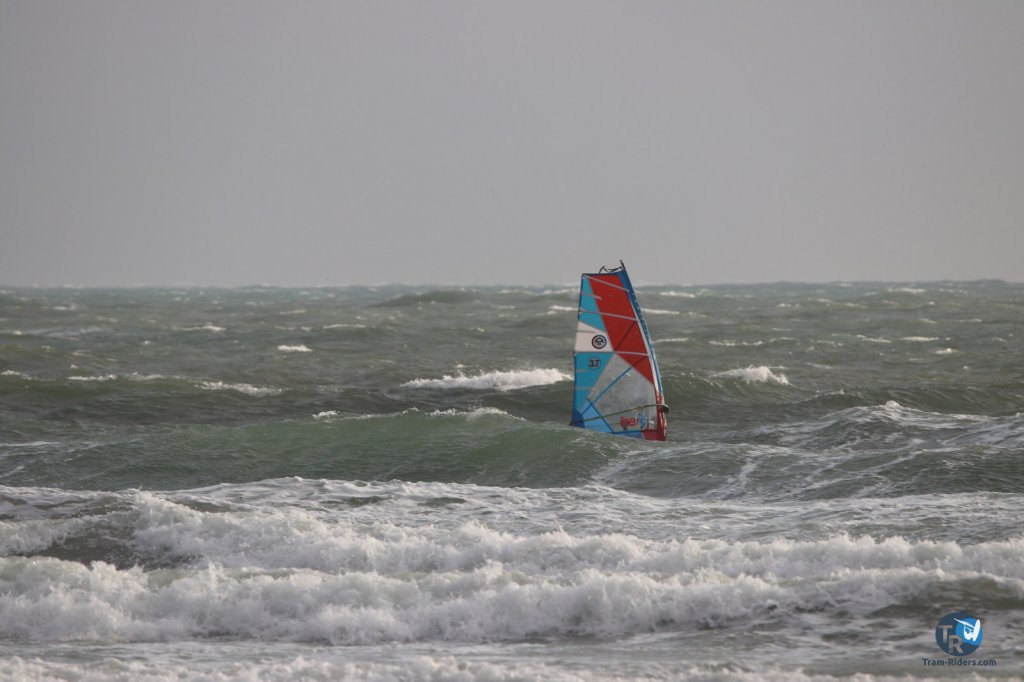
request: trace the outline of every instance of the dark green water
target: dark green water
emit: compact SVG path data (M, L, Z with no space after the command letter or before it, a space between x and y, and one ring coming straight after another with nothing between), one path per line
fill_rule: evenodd
M15 678L162 678L197 670L212 678L507 679L794 679L863 674L938 676L919 659L943 657L934 640L937 619L955 609L976 614L989 628L975 657L999 661L986 675L1020 675L1024 644L1024 286L1001 282L639 287L671 407L669 441L647 444L568 428L575 287L267 289L0 290L0 650Z

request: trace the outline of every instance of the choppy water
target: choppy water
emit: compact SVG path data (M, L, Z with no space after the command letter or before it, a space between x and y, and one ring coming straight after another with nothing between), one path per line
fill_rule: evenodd
M1021 676L1024 658L1024 284L948 283L639 287L672 408L669 441L654 444L587 433L567 426L576 292L573 288L457 288L0 290L0 677L7 679L727 680L925 677L966 679ZM958 609L984 622L984 644L971 658L997 660L996 668L948 670L924 667L921 658L946 658L934 642L938 618Z

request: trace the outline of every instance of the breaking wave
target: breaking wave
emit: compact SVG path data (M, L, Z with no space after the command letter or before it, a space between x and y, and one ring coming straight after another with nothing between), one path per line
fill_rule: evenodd
M283 393L282 389L264 386L256 386L244 383L233 383L221 381L203 381L198 384L200 388L205 390L222 391L233 391L256 397L273 396Z
M772 383L782 385L789 385L789 381L785 374L777 374L768 367L764 366L747 366L749 367L733 369L711 375L716 378L721 378L738 379L748 383Z
M306 353L313 351L304 344L298 344L296 345L279 345L276 349L282 352L297 352Z
M455 376L445 375L438 379L416 379L406 382L401 386L411 388L464 389L508 391L530 387L547 385L570 379L572 377L557 369L556 368L509 371L494 371L471 376L460 374Z
M0 561L0 637L16 641L161 641L228 636L273 641L349 644L441 641L475 643L543 638L619 637L652 632L726 627L745 621L767 626L811 611L840 622L868 616L883 607L920 606L940 595L970 594L976 609L1024 603L1024 539L965 545L955 543L837 535L819 540L728 541L716 539L645 539L625 532L575 536L560 530L530 533L497 530L472 520L445 528L428 523L395 525L373 509L387 489L338 485L326 490L312 481L282 492L277 507L254 508L251 503L266 499L267 483L246 488L220 488L178 493L98 493L60 499L58 493L41 491L51 517L31 520L21 508L18 534L4 536ZM466 486L399 487L393 515L451 505L515 504L515 490L496 500L488 489ZM92 561L61 559L62 547L91 545ZM5 503L24 494L6 488ZM339 503L355 514L334 513Z

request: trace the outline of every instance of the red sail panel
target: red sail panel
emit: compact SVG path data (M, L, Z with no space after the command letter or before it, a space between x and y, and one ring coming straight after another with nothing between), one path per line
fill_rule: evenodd
M646 378L655 384L654 375L642 331L628 294L618 273L589 275L592 288L613 349L625 361L636 368Z

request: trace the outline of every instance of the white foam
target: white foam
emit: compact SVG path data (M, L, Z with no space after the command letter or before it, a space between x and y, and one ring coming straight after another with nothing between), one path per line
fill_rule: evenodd
M215 325L211 323L207 323L199 326L191 327L187 327L180 329L183 331L209 331L219 333L226 331L226 328L221 326Z
M577 312L577 307L576 307L553 304L549 306L549 311L560 312Z
M747 366L749 367L729 370L711 375L717 378L730 378L743 380L746 383L772 383L782 385L789 385L789 380L783 373L776 374L768 366Z
M320 413L314 414L314 418L320 420L325 419L329 419L337 416L341 413L333 410L318 412Z
M484 389L506 391L551 384L570 379L568 375L557 369L542 369L486 372L473 376L467 376L461 373L457 376L445 375L439 379L416 379L403 383L402 387L419 388L460 389Z
M940 355L950 355L959 352L955 349L947 347L947 348L935 350L933 354Z
M982 429L992 428L998 430L1000 419L982 415L939 413L926 411L904 406L895 400L888 400L885 405L849 408L838 413L842 419L860 423L876 421L880 419L914 426L915 428L942 431L950 429L967 429L966 437ZM826 417L826 423L832 423L834 416Z
M305 353L312 352L312 350L303 344L299 344L297 345L279 345L276 349L282 352L301 352Z
M643 312L647 315L678 315L682 314L679 311L663 309L651 308L646 308Z
M311 648L298 655L276 656L266 644L256 651L247 644L221 643L214 651L194 645L175 656L149 651L146 656L133 659L115 655L89 663L14 656L3 661L8 679L23 682L53 682L57 680L177 682L186 679L223 682L234 680L270 682L357 680L361 682L520 682L552 679L561 682L655 682L667 680L690 680L694 682L837 682L832 674L820 675L760 662L755 672L730 669L717 662L639 660L635 657L612 665L598 661L582 662L575 656L564 659L555 653L538 660L538 652L519 654L502 652L480 661L488 653L477 651L426 654L389 647L386 660L375 660L379 652L344 651L340 656L331 648ZM856 674L853 682L908 682L905 676ZM983 682L984 676L962 672L955 677L961 682ZM940 678L914 677L915 682L939 682Z
M667 291L659 292L659 295L667 297L683 298L688 299L693 299L698 298L696 294L689 292L684 292L671 290Z
M89 382L104 382L122 380L141 382L156 381L178 378L159 374L142 374L135 372L124 375L112 374L93 376L74 376L68 377L68 381ZM72 365L72 369L78 369L76 365Z
M967 432L950 440L949 443L968 444L980 443L1017 450L1024 446L1024 413L1011 417L992 418L988 417L976 417L972 415L956 415L961 418L966 417L966 421L976 420L980 423L975 425Z
M483 417L490 416L501 416L516 419L521 419L511 415L503 410L493 407L482 407L469 411L465 411L452 408L445 410L436 410L428 414L428 416L465 416L467 420L474 421Z
M25 380L33 380L32 376L13 370L4 370L6 371L0 372L0 376L6 376L19 378Z
M244 383L229 383L221 381L203 381L198 384L199 387L206 390L229 390L239 392L247 395L259 397L272 396L281 394L284 390L277 388L262 386L256 386Z
M924 343L937 341L941 340L937 337L913 336L906 337L902 337L901 340L907 342L920 343Z
M133 381L139 381L143 382L150 381L159 381L174 378L178 377L170 377L156 373L152 374L147 374L131 373L127 378Z
M140 556L187 563L173 569L118 568L100 561L88 565L44 557L0 556L0 638L10 641L152 641L220 637L273 641L367 644L444 641L465 642L521 641L536 637L621 637L667 629L725 626L780 614L840 611L864 618L913 594L956 590L958 582L997 581L1014 590L1024 582L1024 538L970 545L838 535L820 540L743 541L639 538L628 534L515 533L498 531L476 522L447 527L362 521L289 505L248 509L249 504L203 512L154 493L136 493L121 495L133 504L131 513L121 513L133 549ZM26 551L81 531L84 524L104 522L86 517L40 522L28 536L4 546L4 551ZM418 490L414 484L393 484L397 492ZM199 492L180 497L205 501Z
M709 345L729 347L755 347L763 345L766 343L762 340L752 341L744 341L724 340L720 341L716 340L709 341Z

